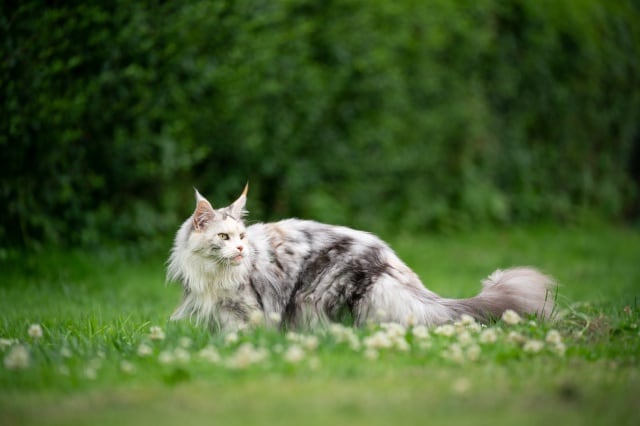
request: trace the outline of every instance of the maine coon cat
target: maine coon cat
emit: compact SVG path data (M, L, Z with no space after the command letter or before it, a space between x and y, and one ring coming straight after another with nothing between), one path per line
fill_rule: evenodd
M196 207L194 213L179 228L168 264L168 279L181 281L184 289L183 300L170 318L175 319L191 317L215 330L229 331L243 327L257 316L267 324L286 328L315 327L350 316L357 327L371 321L432 326L456 320L464 313L481 321L500 316L507 308L522 314L536 314L544 318L549 317L553 311L552 290L555 285L553 279L528 266L496 271L483 281L482 291L476 296L468 299L447 299L429 291L414 272L400 260L388 245L371 233L305 220L289 219L273 223L258 223L246 227L243 221L247 191L247 186L241 196L229 206L217 210L196 191Z

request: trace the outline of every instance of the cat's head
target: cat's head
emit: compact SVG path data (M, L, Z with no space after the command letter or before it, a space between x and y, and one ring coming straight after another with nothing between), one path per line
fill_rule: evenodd
M187 243L191 251L203 257L208 258L220 263L226 263L233 266L242 263L247 253L247 247L246 230L243 219L247 212L245 208L248 185L238 199L228 206L220 209L214 209L209 201L196 190L196 208L190 219L190 230Z
M228 206L218 209L214 209L211 203L196 190L196 205L193 215L183 223L177 234L169 264L168 276L169 280L180 279L190 281L197 276L209 274L219 275L224 272L234 274L234 270L240 271L247 268L249 264L249 248L243 218L246 214L245 205L248 185L238 199Z

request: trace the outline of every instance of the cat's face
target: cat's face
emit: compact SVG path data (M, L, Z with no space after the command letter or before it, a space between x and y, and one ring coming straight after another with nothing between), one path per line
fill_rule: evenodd
M249 254L245 225L242 221L242 216L246 213L244 209L246 201L246 187L244 193L230 206L216 210L204 197L197 193L197 203L195 211L192 217L191 231L188 238L188 245L191 252L219 264L226 266L236 266L242 264Z

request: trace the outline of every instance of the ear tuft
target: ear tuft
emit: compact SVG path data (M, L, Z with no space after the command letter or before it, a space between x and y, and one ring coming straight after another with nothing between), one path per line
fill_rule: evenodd
M231 216L237 219L241 219L248 213L245 209L246 202L247 198L248 188L248 182L244 188L239 198L231 204L228 208L230 212Z
M196 198L196 202L205 201L207 201L208 202L205 197L202 196L197 189L197 188L194 187L195 197Z

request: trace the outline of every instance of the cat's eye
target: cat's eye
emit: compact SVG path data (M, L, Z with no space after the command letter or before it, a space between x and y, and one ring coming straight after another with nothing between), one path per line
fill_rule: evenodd
M226 233L219 233L218 236L221 240L227 240L229 239L229 235Z
M245 233L241 233L239 237L240 237L241 240L245 239L245 235L246 237Z

